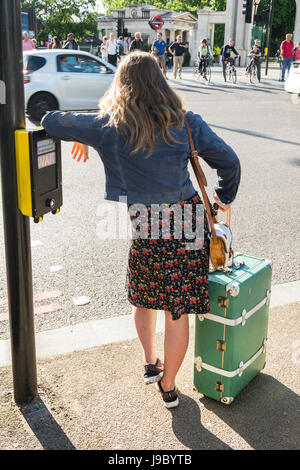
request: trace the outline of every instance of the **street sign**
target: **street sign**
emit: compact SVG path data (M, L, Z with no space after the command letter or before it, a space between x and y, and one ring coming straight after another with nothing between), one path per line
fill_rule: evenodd
M162 28L164 24L164 22L161 16L154 16L149 22L150 27L155 30L158 30Z

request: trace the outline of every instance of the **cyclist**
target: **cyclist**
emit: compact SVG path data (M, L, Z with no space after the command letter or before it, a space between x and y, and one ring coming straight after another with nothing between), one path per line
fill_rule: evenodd
M249 53L248 57L252 57L251 58L250 62L246 69L245 74L248 75L250 71L251 64L254 62L256 66L257 70L257 76L259 83L261 79L261 64L260 59L262 55L262 50L260 46L260 42L257 38L252 49Z
M222 56L223 72L224 80L226 83L226 66L228 62L232 65L234 64L234 59L230 56L234 53L236 55L235 58L239 57L239 55L237 51L234 46L234 40L230 39L227 45L224 45L221 52L222 52Z
M204 80L208 80L206 76L206 70L208 62L210 58L210 55L209 50L207 46L207 40L203 39L200 46L198 50L199 66L198 70L201 75L203 71Z

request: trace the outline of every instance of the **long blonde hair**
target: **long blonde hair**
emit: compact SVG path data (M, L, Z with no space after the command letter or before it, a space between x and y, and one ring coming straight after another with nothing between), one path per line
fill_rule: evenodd
M123 58L119 65L112 84L99 103L99 118L109 115L109 119L106 126L114 126L118 128L128 144L133 147L131 153L136 153L143 149L149 156L155 149L155 128L157 128L163 141L168 145L179 143L170 133L170 128L178 128L183 126L185 109L180 97L171 89L164 77L155 58L149 53L137 51L129 54Z

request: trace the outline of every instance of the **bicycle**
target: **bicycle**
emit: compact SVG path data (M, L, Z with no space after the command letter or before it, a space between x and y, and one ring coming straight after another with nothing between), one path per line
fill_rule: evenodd
M251 59L248 70L249 77L250 83L255 84L259 83L258 76L258 72L257 65L254 59Z
M229 58L228 60L227 58L226 70L225 68L226 80L228 81L232 81L232 83L236 84L237 82L237 72L235 67L234 62L235 59Z
M206 71L204 75L204 70L202 66L200 72L199 69L199 61L200 60L196 59L193 64L193 73L195 78L198 79L201 77L206 80L207 83L210 83L211 79L211 61L209 60L207 60L206 69Z

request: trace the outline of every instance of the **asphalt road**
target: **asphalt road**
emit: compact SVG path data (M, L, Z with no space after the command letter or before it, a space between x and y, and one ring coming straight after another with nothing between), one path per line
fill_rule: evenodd
M169 83L182 96L187 108L200 114L224 140L234 148L240 158L242 166L242 179L240 189L232 211L232 227L234 238L233 250L272 259L274 263L273 285L300 279L300 265L298 261L300 250L300 238L298 232L300 220L297 204L299 200L300 164L299 107L292 104L278 81L278 70L271 70L267 79L263 76L263 83L259 86L250 85L244 75L244 70L239 68L238 85L224 84L220 68L215 67L209 87L195 80L190 70L184 71L182 80L174 80L169 72ZM97 235L97 227L102 219L99 211L103 209L104 172L99 156L92 150L88 164L75 163L70 156L71 144L63 142L63 180L64 202L61 213L55 216L49 214L40 225L31 223L32 251L34 294L42 296L36 302L35 326L38 331L94 319L129 314L131 310L127 300L124 287L129 240L101 240ZM8 337L8 323L5 319L5 307L1 305L6 296L6 285L2 217L0 223L0 339ZM209 194L212 196L216 173L203 164L209 184ZM74 306L73 297L86 296L90 298L90 303L84 306ZM51 272L50 266L62 266L61 271Z

